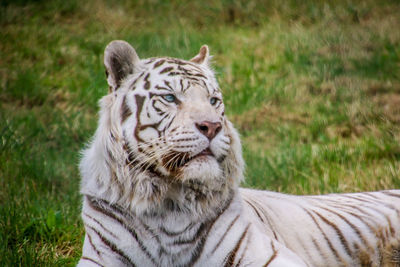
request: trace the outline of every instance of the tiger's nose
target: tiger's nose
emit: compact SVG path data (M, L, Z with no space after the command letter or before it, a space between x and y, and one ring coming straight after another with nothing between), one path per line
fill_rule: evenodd
M202 121L204 122L196 123L195 124L198 130L210 140L212 140L218 133L222 128L222 126L220 122L218 122Z

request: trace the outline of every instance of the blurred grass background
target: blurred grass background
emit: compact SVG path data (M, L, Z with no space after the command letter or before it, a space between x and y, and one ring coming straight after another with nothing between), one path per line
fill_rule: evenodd
M225 99L228 115L241 133L247 167L245 186L299 194L315 194L400 188L400 2L395 0L338 1L218 0L214 1L152 0L115 1L107 0L70 1L56 0L1 0L0 5L0 139L0 265L5 266L60 266L76 264L81 252L83 229L79 216L80 208L78 161L79 152L95 130L97 118L97 102L107 91L102 60L103 49L112 39L124 39L131 43L142 58L165 55L189 59L196 54L202 44L208 44L214 57L214 65Z

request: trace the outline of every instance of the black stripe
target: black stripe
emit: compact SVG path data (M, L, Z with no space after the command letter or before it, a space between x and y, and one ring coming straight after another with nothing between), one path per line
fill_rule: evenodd
M182 234L194 226L196 225L194 223L190 223L190 224L183 229L183 230L176 232L172 232L166 229L162 226L160 227L160 231L168 236L172 237L177 235L181 235Z
M165 126L165 129L168 129L170 127L174 120L176 116L174 115L172 118L171 116L170 118L171 114L168 114L168 117L170 117L169 119L170 119L169 123Z
M392 237L395 232L394 227L393 229L392 223L389 217L390 216L385 215L386 221L387 219L388 227L391 235Z
M314 247L319 251L319 253L322 257L323 258L327 258L327 257L317 241L316 241L314 237L311 237Z
M105 209L111 209L112 214L115 216L115 213L118 213L122 218L123 219L115 217L114 218L114 219L119 220L124 227L127 227L133 231L135 230L133 229L126 224L123 220L126 220L126 217L128 217L128 220L131 222L137 221L141 223L144 228L150 232L150 228L141 221L140 219L133 216L128 212L125 212L123 208L115 204L111 204L105 200L97 199L97 201L93 201L92 203L94 204L98 204L98 207L107 212L111 212L110 211ZM156 238L157 236L151 230L151 234L155 235Z
M83 212L83 215L87 216L90 219L94 221L106 232L110 235L117 239L120 239L117 236L106 228L105 228L103 224L101 223L96 219L89 215L85 212Z
M140 249L145 253L147 257L149 257L152 262L156 265L156 261L155 260L139 238L137 234L134 229L131 228L124 222L119 218L115 216L115 214L105 209L98 204L95 200L88 196L88 202L91 208L92 208L97 211L106 215L113 219L119 223L128 231L138 244ZM106 203L106 201L102 200L97 200L104 203ZM112 206L108 204L108 207L112 208L114 206Z
M207 90L209 93L209 89L206 82L203 80L200 81L204 84L203 85Z
M134 90L136 88L135 85L140 78L144 75L144 72L143 72L131 83L132 84L128 87L132 89L130 90Z
M345 197L356 200L362 202L367 203L364 205L362 205L366 208L372 209L373 210L380 214L385 215L385 213L383 213L381 209L374 208L373 206L369 206L368 204L371 204L375 206L383 206L389 209L396 210L396 208L389 204L385 203L382 201L375 201L370 199L362 198L358 196L343 195L345 196Z
M241 263L243 258L246 256L246 252L248 248L248 246L251 240L251 236L249 236L246 240L245 248L243 250L243 252L242 252L240 257L236 265L235 266L235 267L239 267Z
M355 196L353 197L355 198L365 202L370 203L373 205L380 205L385 207L391 210L397 210L397 208L392 205L388 203L385 203L383 200L379 199L373 199L363 198ZM375 210L379 212L381 211L372 207L370 207L370 208ZM366 192L364 195L367 196L368 196Z
M396 211L397 214L400 218L400 210L396 207L389 203L387 203L383 200L377 197L378 196L373 196L372 194L367 192L368 193L363 193L367 196L374 198L374 200L368 199L370 200L364 200L374 205L382 205L390 210L392 210ZM374 201L375 200L377 201Z
M307 256L309 259L313 259L313 257L311 255L309 249L310 251L311 247L308 243L308 242L307 240L307 245L304 244L303 239L304 238L300 238L299 234L301 234L301 232L296 232L295 235L296 240L304 250L307 255ZM321 252L321 256L324 260L324 258L322 254Z
M123 208L122 208L117 205L112 205L106 201L105 200L101 200L99 201L104 203L102 204L108 206L108 208L112 209L112 211L119 214L124 220L127 216L130 222L138 221L142 227L151 234L152 237L155 238L159 245L161 244L161 242L158 235L153 232L151 228L147 225L139 218L137 218L133 216L129 213L124 211ZM123 227L127 227L133 231L135 231L125 223ZM143 248L145 248L144 245Z
M176 149L177 148L191 148L195 146L193 145L178 145L173 147Z
M196 247L195 248L192 253L192 257L188 263L187 262L186 266L193 266L195 262L199 259L200 255L201 255L204 248L205 242L212 227L213 223L208 227L207 231L200 240Z
M152 100L152 106L154 110L155 110L157 114L161 116L165 114L166 112L162 110L156 106L157 103L161 103L165 105L162 101L158 101Z
M339 237L339 239L346 252L350 257L352 253L349 247L348 243L343 234L337 225L336 225L319 213L317 211L313 210L314 213L318 216L327 224L334 229L334 230Z
M171 64L182 65L188 65L189 63L189 62L181 60L182 59L172 58L167 58L167 62Z
M202 70L199 66L195 65L197 63L193 63L189 61L188 63L187 61L187 65L190 65L190 67L194 68L194 69L199 71L202 72Z
M248 232L249 226L250 228L250 222L246 227L236 244L232 251L230 252L225 260L225 265L223 266L227 267L232 266L235 260L236 254L238 251L244 239Z
M370 209L383 216L387 221L389 225L389 229L391 234L393 234L394 230L389 216L380 209L378 209L374 207L366 205L362 206L362 207L366 209ZM395 211L398 216L400 216L400 210L392 205L382 202L380 202L366 201L376 206L383 206L388 209L392 211ZM375 215L368 214L373 218L375 217Z
M164 87L157 85L155 85L155 89L161 90L172 91L174 91L169 88L165 87ZM150 97L153 97L154 95L158 96L162 96L159 94L154 94L150 93Z
M195 249L193 254L194 254L191 259L188 263L187 266L193 266L199 258L203 251L206 239L207 239L208 235L213 227L214 223L219 219L222 214L228 209L232 202L234 196L234 192L230 190L229 195L229 197L224 204L214 220L211 222L205 235L203 236L198 245Z
M183 79L180 79L180 91L183 92L184 92Z
M97 201L93 198L89 196L87 196L89 207L100 213L104 214L118 222L122 225L124 224L122 220L106 209L99 205L98 201L100 201L101 200L97 200Z
M145 63L146 64L150 64L154 62L154 61L158 59L156 58L152 58L148 59Z
M155 104L159 104L158 103L163 105L164 107L168 107L168 105L162 101L156 100L154 101L154 105L152 106L156 107ZM161 114L162 116L165 112L162 114ZM161 108L160 110L162 111Z
M174 69L173 67L167 67L162 70L161 71L159 74L162 74L170 71Z
M363 217L358 214L353 212L354 211L349 211L346 209L342 209L345 207L339 206L335 208L337 208L350 215L356 218L362 223L367 226L367 227L372 235L375 235L376 230L370 224L365 221L371 218L364 216ZM359 214L363 214L366 213L370 216L372 216L363 210L357 207L353 207L351 206L348 208L352 208L355 209L361 213Z
M347 204L343 205L343 203L339 203L337 204L342 205L344 206L340 206L339 209L345 207L349 207L353 209L355 209L361 212L361 214L367 214L369 217L374 218L376 217L376 214L372 214L366 211L365 209L369 209L372 210L381 215L384 217L386 216L382 211L373 207L366 205L360 205L356 206L357 204L355 203L351 204ZM379 203L374 203L375 205Z
M320 206L319 208L323 209L326 211L336 215L337 216L347 223L353 230L355 232L362 242L362 244L367 244L368 247L370 247L370 245L366 239L360 231L357 226L356 226L347 219L346 217L339 213L335 211L329 209L325 207Z
M348 194L345 194L341 196L348 198L361 202L365 202L375 204L380 203L382 202L377 202L367 198L364 197L366 196L351 194L352 195Z
M264 267L266 267L275 259L277 255L277 251L274 246L273 243L272 239L271 242L271 246L273 250L273 254L272 255L268 260L263 266Z
M188 239L180 239L174 240L173 244L176 245L182 245L195 243L197 241L202 237L205 231L206 229L207 231L207 225L204 223L200 225L200 226L194 235L194 236Z
M191 86L191 82L188 82L186 88L183 88L183 92L186 92ZM195 80L196 80L196 79L195 78Z
M373 217L373 215L372 215L366 211L360 208L360 206L355 206L351 204L352 205L348 204L347 203L344 207L342 204L339 203L335 205L332 205L337 208L353 215L361 220L363 220L359 214L361 214L365 214L369 216L369 217ZM358 214L356 213L350 213L346 208L355 210L359 212L360 213Z
M123 98L122 104L121 107L121 123L122 123L130 116L131 116L132 113L126 102L126 94Z
M146 73L148 74L144 77L145 84L144 82L143 88L147 90L151 89L150 88L150 83L149 81L150 73Z
M98 256L101 257L100 254L99 250L97 250L97 249L94 245L91 237L90 234L86 233L86 234L88 238L89 243Z
M139 135L139 130L141 126L140 117L146 97L144 96L139 95L135 95L136 107L136 126L134 130L134 135L138 142L142 142L145 141L141 139Z
M212 255L215 252L225 238L227 234L240 216L241 215L237 215L232 221L229 225L227 229L226 230L223 235L215 246L212 251Z
M165 60L163 59L158 61L153 65L153 69L154 69L160 66L164 63L165 63Z
M128 212L124 212L123 208L122 208L117 205L112 205L107 202L107 201L102 200L100 201L106 203L102 205L108 205L108 208L112 209L113 212L118 213L125 221L127 216L128 217L128 221L132 223L132 222L136 221L137 222L148 232L149 232L151 237L152 237L153 239L154 237L160 246L161 242L158 235L154 233L154 231L139 218L137 218L133 216L129 213ZM134 231L134 230L125 223L124 222L124 227L126 227ZM143 248L145 248L144 245Z
M275 239L278 240L278 236L275 230L273 225L268 217L269 215L268 213L261 208L259 207L259 203L254 201L253 204L258 207L256 207L251 206L256 210L257 210L257 208L263 213L265 219L266 219L269 226L269 228L272 232L274 236ZM269 210L277 216L275 217L279 217L273 210ZM248 203L250 204L249 201Z
M381 191L380 193L384 194L391 197L400 198L400 192L398 195L394 193L386 191Z
M172 86L171 86L169 81L163 80L165 85L171 90L169 91L173 91L174 92L175 91Z
M204 75L200 73L196 73L194 74L190 74L193 76L200 77L207 80L207 77Z
M303 209L311 218L320 231L328 245L331 250L338 261L343 261L340 257L337 250L334 247L331 242L328 238L315 218L307 209L303 208Z
M84 256L83 257L82 255L81 260L86 260L91 262L94 263L99 266L103 267L105 266L92 259Z
M363 201L367 201L368 203L368 200L364 199L363 196L358 195L354 194L344 194L341 196L349 198L363 202Z
M245 202L247 202L255 212L258 217L261 221L263 223L265 223L263 218L261 216L256 207L254 206L253 205L250 201L251 200L246 200L245 198Z
M363 194L375 199L380 200L381 200L381 199L371 192L364 192Z
M169 71L168 76L176 76L181 75L179 76L184 76L184 73L182 72L172 71L174 72L170 72Z
M96 233L103 243L107 246L115 253L122 257L125 264L129 264L130 266L134 267L136 266L130 258L129 256L128 256L122 251L112 242L101 235L101 233L96 230L96 229L89 226L85 226L91 230Z

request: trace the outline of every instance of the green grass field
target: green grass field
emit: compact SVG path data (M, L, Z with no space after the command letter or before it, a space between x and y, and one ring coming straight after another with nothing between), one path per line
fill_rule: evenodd
M0 2L0 233L0 266L55 266L74 265L79 258L84 234L79 215L80 205L78 164L81 150L94 132L97 121L98 101L107 91L102 59L103 48L113 39L124 39L131 43L141 58L166 55L188 59L195 55L202 44L208 44L214 57L214 65L223 92L228 115L241 133L247 167L245 186L298 194L315 194L400 188L400 2L395 0L339 1L284 1L241 0L197 1L169 1L157 0L113 1L109 0L69 1L56 0L42 1L5 0Z

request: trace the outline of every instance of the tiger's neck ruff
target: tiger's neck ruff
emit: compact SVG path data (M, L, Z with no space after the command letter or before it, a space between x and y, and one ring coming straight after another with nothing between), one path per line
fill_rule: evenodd
M90 145L84 152L80 167L83 176L81 190L83 194L116 204L140 216L148 214L163 216L167 212L184 213L189 214L194 220L217 215L225 202L232 198L242 177L243 163L238 135L231 124L225 117L221 93L209 64L210 57L207 46L203 46L198 55L189 61L170 58L155 58L140 60L132 47L124 41L114 41L106 48L104 61L108 76L109 94L100 101L101 110L98 129Z

